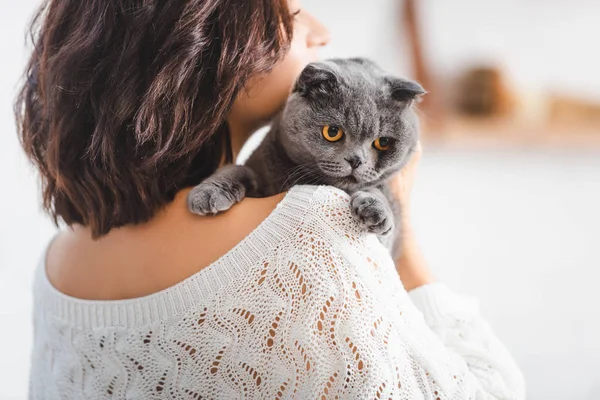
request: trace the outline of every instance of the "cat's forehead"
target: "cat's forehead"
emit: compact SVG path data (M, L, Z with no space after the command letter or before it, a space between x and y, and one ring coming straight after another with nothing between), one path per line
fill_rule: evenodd
M371 124L373 120L392 122L403 118L406 110L406 105L392 99L390 93L390 89L382 75L374 73L370 73L358 70L353 73L347 74L347 78L343 83L340 88L339 96L329 104L334 111L343 114L348 123L355 125Z
M320 123L337 124L344 128L349 139L365 140L383 134L390 136L400 136L404 130L405 120L411 118L411 111L408 102L393 100L390 82L391 77L373 62L366 59L335 59L324 62L326 68L336 75L336 86L335 95L329 95L312 104L311 113Z
M349 91L355 92L355 94L374 95L382 95L387 89L383 74L377 71L373 71L365 68L354 68L349 68L343 69L343 71L340 75L342 85L342 89Z
M364 109L368 109L372 112L379 108L387 108L400 105L393 101L390 94L390 88L387 82L384 74L376 70L372 71L364 68L345 68L340 75L341 80L339 88L340 99L349 106L361 107Z

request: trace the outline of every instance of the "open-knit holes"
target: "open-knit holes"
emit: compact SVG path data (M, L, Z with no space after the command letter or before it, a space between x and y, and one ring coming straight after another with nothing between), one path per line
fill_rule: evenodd
M379 266L376 261L374 261L371 257L367 257L367 262L373 266L374 270L376 270L376 272L379 268Z
M166 380L168 372L166 371L165 371L159 380L155 388L156 391L160 393L161 392L164 390Z
M286 381L278 388L278 390L275 395L275 400L281 400L286 393L289 383L290 382Z
M274 346L277 334L277 332L280 326L282 315L283 317L283 313L281 310L275 317L273 321L268 329L266 334L264 337L266 344L268 348L272 348Z
M352 352L356 367L357 368L359 372L361 372L365 369L366 365L361 356L357 346L355 345L349 337L346 337L345 342L347 343L348 347L351 351Z
M361 297L360 292L357 286L356 282L352 282L352 287L354 290L354 294L357 300L358 301L360 302L361 301Z
M90 368L95 369L95 365L93 364L88 356L89 355L84 354L84 358L86 361Z
M333 274L334 276L338 276L339 274L338 268L336 263L335 263L334 259L330 254L328 258L329 262L329 269Z
M141 371L145 368L141 365L141 363L135 359L131 357L129 357L130 362L134 365L134 369L139 370L137 371Z
M260 386L263 380L263 379L256 369L255 369L246 363L245 362L241 364L241 368L246 371L247 374L251 377L254 382L256 386Z
M299 267L296 263L290 262L288 265L293 275L294 275L297 280L298 286L300 289L300 294L302 295L306 295L307 291L307 285Z
M259 286L263 284L266 279L269 263L268 262L264 262L261 269L259 273L259 277L257 283Z
M303 362L306 371L310 371L311 369L311 362L310 358L302 345L296 340L294 344L296 348L299 352Z
M386 387L386 386L385 382L382 382L380 386L378 388L376 393L376 397L377 399L381 399L381 397Z
M254 322L255 315L250 312L250 311L243 309L237 308L233 308L232 311L235 314L240 316L247 321L248 324L252 324L253 320Z
M229 313L212 313L211 317L213 323L219 327L229 332L234 332L241 333L241 327L232 320L233 319L228 318Z
M372 324L373 328L370 329L370 334L372 337L376 337L379 333L381 326L383 322L383 316L381 316Z
M284 282L277 272L276 271L273 275L274 282L277 287L287 296L289 296L288 290L284 284Z
M380 316L373 324L373 325L375 329L379 329L379 328L381 325L383 321L383 316Z
M200 314L199 314L197 319L196 322L197 325L201 325L205 323L206 319L207 311L208 311L206 307L204 307Z
M191 356L192 356L197 353L197 349L188 344L184 342L174 340L174 342Z
M334 384L338 377L337 373L332 374L334 375L329 376L322 390L321 400L325 400L328 399L331 394L332 389Z
M215 356L210 369L210 373L214 375L218 373L219 371L219 367L221 363L221 359L223 358L224 351L226 347L223 348L223 349L219 351L217 355Z
M383 342L386 346L387 345L389 344L389 340L390 334L392 330L392 326L391 323L388 322L386 325L384 332L383 338Z
M334 296L330 296L325 302L322 306L317 317L316 323L317 333L322 334L329 332L330 337L333 341L335 338L335 322L337 318L337 314L330 315L335 311L333 307L335 300Z
M195 400L197 399L200 400L204 398L197 392L187 389L184 390L184 391L189 397L190 395L190 399L194 399Z
M115 389L115 385L118 378L117 376L114 376L109 383L108 387L107 388L107 394L112 396L114 393Z

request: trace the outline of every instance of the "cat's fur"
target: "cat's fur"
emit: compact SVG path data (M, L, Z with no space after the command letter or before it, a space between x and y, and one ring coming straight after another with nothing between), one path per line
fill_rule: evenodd
M199 215L215 214L226 210L245 197L267 197L287 190L295 184L322 184L335 186L350 193L352 213L367 230L377 234L394 256L398 255L400 209L395 199L390 193L387 180L407 163L418 142L418 120L411 106L414 100L425 92L418 83L388 75L370 60L356 58L331 60L309 64L300 75L283 111L277 118L263 141L244 165L229 165L221 168L190 192L187 202L191 211ZM340 127L345 134L338 142L329 142L323 137L322 127L326 125ZM392 138L392 144L388 150L382 151L373 148L373 141L379 137Z

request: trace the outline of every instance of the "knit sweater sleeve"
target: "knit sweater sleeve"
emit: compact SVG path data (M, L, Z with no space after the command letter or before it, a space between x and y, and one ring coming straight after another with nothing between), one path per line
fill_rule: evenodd
M524 378L517 364L504 346L493 333L490 326L479 314L479 307L476 299L457 294L449 290L447 286L441 283L432 283L412 290L409 294L413 303L422 313L426 324L444 346L450 359L458 365L466 365L468 369L466 377L475 392L479 392L481 397L487 397L497 399L525 399L525 385Z
M329 258L337 279L323 281L335 295L326 303L317 319L317 326L330 330L331 336L319 334L319 329L313 337L322 349L330 348L331 365L346 364L344 394L347 398L442 399L521 399L525 397L523 378L519 369L505 348L494 335L489 326L480 316L475 301L453 293L443 284L437 283L423 286L406 294L390 257L374 236L363 233L354 223L347 209L349 199L345 194L329 191L327 195L320 197L321 226L328 226L321 234L335 244L329 250ZM331 307L335 299L336 308Z

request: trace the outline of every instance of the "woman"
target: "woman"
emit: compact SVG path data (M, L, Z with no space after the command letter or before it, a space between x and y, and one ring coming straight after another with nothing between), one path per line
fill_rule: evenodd
M327 30L297 3L280 0L184 0L156 1L48 0L37 18L34 49L17 109L23 147L40 171L46 210L69 226L51 242L37 272L35 288L35 334L30 391L30 398L182 398L391 398L404 399L523 398L525 389L520 371L470 303L431 278L410 229L409 197L418 155L395 180L395 190L404 207L403 257L394 261L372 235L364 234L351 220L346 193L331 187L300 186L266 199L246 199L218 217L196 217L185 209L188 189L234 158L248 137L281 109L297 75L329 40Z

